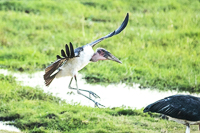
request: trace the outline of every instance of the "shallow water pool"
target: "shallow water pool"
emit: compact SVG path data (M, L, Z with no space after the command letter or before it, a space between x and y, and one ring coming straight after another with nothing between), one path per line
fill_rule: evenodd
M95 100L107 107L119 107L124 106L139 109L146 106L151 103L168 96L176 94L190 94L187 92L183 92L179 93L175 91L165 91L165 92L154 89L154 90L146 88L147 89L140 89L138 84L133 83L133 85L131 86L126 86L126 85L122 83L118 84L112 84L107 86L87 84L85 80L81 78L84 77L80 74L76 77L78 77L78 82L79 88L84 89L90 90L94 92L99 95L102 99L97 99ZM68 87L71 77L67 77L56 79L54 79L54 80L49 87L46 87L44 83L43 76L44 72L43 71L37 72L33 74L22 73L18 72L14 73L7 70L0 69L0 73L6 75L12 75L17 78L16 79L16 80L21 82L23 84L22 85L42 88L45 92L49 92L53 94L55 96L59 97L67 102L72 104L76 103L80 103L82 105L90 106L94 107L94 103L86 98L78 94L76 90L72 90L68 89ZM75 82L73 81L71 86L75 87ZM89 94L84 92L85 96ZM199 95L193 94L191 94L197 96Z

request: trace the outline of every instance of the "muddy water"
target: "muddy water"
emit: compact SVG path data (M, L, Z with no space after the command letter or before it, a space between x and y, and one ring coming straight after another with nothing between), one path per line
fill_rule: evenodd
M107 86L95 85L87 84L85 80L81 78L83 76L79 74L78 77L78 82L79 88L84 89L90 90L94 92L99 95L102 99L97 99L95 100L107 107L117 107L124 106L139 109L146 106L151 103L168 96L173 95L178 93L175 91L171 91L161 92L158 90L145 89L141 89L139 88L139 84L134 84L133 82L133 85L129 87L122 83L115 85L112 84ZM38 87L42 88L45 92L50 92L55 96L57 96L69 103L73 104L75 103L79 103L82 105L90 106L94 107L94 103L82 96L78 94L77 94L76 90L72 90L68 89L68 85L71 78L70 77L66 77L57 79L55 79L49 87L46 87L44 83L43 76L44 72L43 71L34 73L34 74L19 73L15 73L5 70L0 69L0 73L7 75L11 74L11 75L15 76L17 80L21 82L23 86L24 85L34 87ZM71 86L75 87L75 82L73 81ZM190 93L183 92L181 93L178 94L188 94ZM87 95L89 94L85 93L83 94Z

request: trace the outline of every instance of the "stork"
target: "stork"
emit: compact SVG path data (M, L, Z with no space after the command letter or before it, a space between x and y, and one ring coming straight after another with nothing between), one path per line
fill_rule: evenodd
M190 125L199 125L200 128L200 98L194 96L188 95L172 95L174 96L170 96L155 102L147 106L143 111L144 113L147 112L154 112L163 114L169 117L169 120L172 120L182 124L186 125L186 133L190 133Z
M80 89L79 89L77 81L77 74L79 70L80 70L87 65L90 61L92 62L96 62L100 60L110 60L115 61L119 63L123 63L121 61L105 49L103 48L97 48L95 54L92 48L98 43L107 38L111 37L120 33L127 25L129 19L129 15L128 12L123 22L120 27L114 31L103 37L81 47L79 47L74 50L72 43L70 41L70 47L68 47L67 43L65 46L66 54L62 48L61 53L62 57L61 58L58 54L57 56L57 60L45 68L44 81L45 79L45 85L48 86L50 85L54 78L58 78L67 76L71 76L72 77L68 86L69 89L73 89L77 90L77 93L87 98L95 103L95 106L100 107L97 105L104 106L91 98L91 94L95 98L100 98L98 95L91 91ZM74 77L76 84L76 88L71 87L71 84ZM80 91L84 91L89 93L89 97L81 93Z

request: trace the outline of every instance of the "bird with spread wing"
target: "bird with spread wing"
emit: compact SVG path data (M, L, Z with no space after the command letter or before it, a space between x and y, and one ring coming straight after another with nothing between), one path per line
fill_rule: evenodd
M69 89L73 89L77 90L77 93L85 97L94 102L97 107L100 107L97 105L104 106L91 98L91 95L95 97L96 98L100 98L97 94L91 91L87 90L79 89L77 81L77 75L78 71L82 69L84 67L90 62L96 62L100 60L110 60L115 61L119 63L121 63L121 61L104 48L97 48L95 53L92 48L98 43L107 38L111 37L120 33L127 25L129 19L129 15L128 12L123 22L119 28L107 35L99 39L92 42L81 47L79 47L74 50L72 43L70 41L69 48L67 44L65 46L65 52L62 48L61 53L62 57L61 58L58 54L57 56L57 60L48 66L45 70L44 78L46 86L50 85L54 78L58 78L67 76L71 76L72 77L70 82L68 86ZM76 83L76 88L71 87L71 85L73 78L75 79ZM84 91L89 93L89 97L81 93L81 91Z

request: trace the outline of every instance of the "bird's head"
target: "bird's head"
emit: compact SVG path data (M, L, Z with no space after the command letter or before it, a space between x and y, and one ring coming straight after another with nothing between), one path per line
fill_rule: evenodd
M111 60L115 61L119 63L122 63L119 59L114 56L109 52L105 49L103 48L97 48L96 52L95 52L90 61L95 62L99 61L100 60Z

